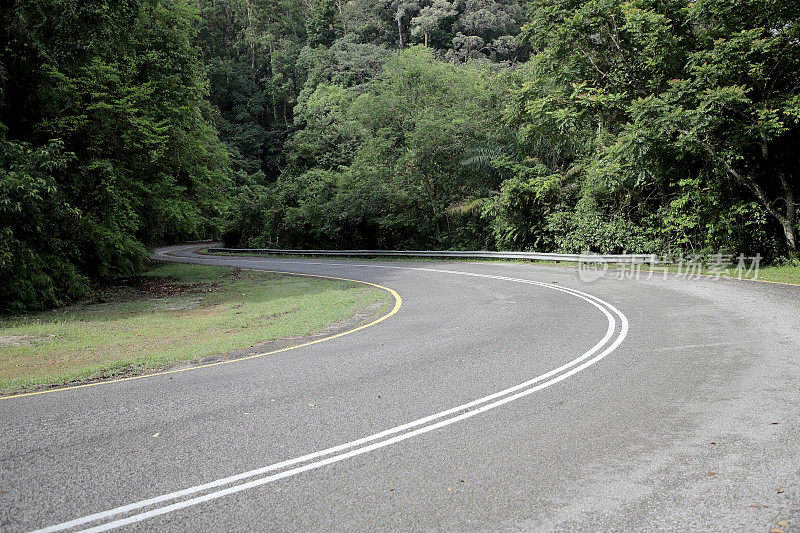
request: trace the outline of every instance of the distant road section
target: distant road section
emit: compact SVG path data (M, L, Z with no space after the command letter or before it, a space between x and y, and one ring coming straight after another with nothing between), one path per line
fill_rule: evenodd
M503 251L454 251L450 250L430 251L398 250L321 250L299 249L249 249L213 247L209 250L216 253L254 255L258 254L289 255L335 256L344 257L385 257L416 258L497 259L520 259L546 261L580 262L585 261L613 263L649 263L654 264L658 262L658 257L654 254L572 254L533 252Z

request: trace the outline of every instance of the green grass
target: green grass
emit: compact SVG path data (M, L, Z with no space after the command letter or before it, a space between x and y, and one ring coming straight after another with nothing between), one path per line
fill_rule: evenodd
M235 257L240 256L265 257L279 259L313 258L318 259L392 262L392 261L415 262L470 262L491 263L495 262L504 263L522 263L533 264L537 266L553 266L577 268L577 263L573 262L555 261L548 260L544 261L523 259L507 259L475 258L466 259L456 258L411 258L389 257L367 257L331 256L271 254L258 253L252 254L232 254L203 250L203 254ZM757 280L781 283L800 284L800 265L780 265L778 266L764 266L759 269ZM669 272L676 274L687 271L685 267L681 269L677 266L657 267L654 273L662 273L665 268ZM736 277L735 269L727 269L720 272L723 277ZM610 265L609 269L613 270L626 267ZM707 269L703 269L701 273L707 275L713 274Z
M783 283L800 284L800 266L784 265L786 266L770 266L760 269L758 279L768 281Z
M232 269L225 267L217 267L194 265L179 263L163 263L157 267L149 270L140 275L144 278L167 278L182 284L191 283L206 283L219 281L227 275L233 273Z
M0 318L0 391L6 394L39 387L140 373L251 346L260 342L321 332L336 322L352 317L359 311L377 304L374 314L382 314L388 307L391 298L386 292L356 283L172 263L153 268L141 276L146 288L117 287L99 293L105 303L87 302L42 313Z

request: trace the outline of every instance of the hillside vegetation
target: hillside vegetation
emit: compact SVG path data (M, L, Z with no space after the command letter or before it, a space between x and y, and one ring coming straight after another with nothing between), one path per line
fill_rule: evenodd
M17 0L2 12L0 68L0 311L13 312L62 304L82 295L93 280L135 273L143 265L147 246L200 237L221 237L231 246L425 248L761 255L778 264L797 257L800 146L800 3L765 0L240 0Z

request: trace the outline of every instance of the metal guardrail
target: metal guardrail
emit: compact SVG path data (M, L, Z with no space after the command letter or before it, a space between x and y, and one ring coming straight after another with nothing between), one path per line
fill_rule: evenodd
M458 251L411 251L389 250L309 250L287 249L252 249L230 248L210 248L209 251L236 254L255 254L298 255L370 257L412 257L435 258L458 258L467 259L471 258L490 259L521 259L547 261L555 261L597 263L644 263L655 264L659 262L656 254L570 254L527 252Z

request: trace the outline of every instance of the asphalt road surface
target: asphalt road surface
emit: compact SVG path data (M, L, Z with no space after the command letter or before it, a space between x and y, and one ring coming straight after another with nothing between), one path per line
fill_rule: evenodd
M609 531L654 530L768 531L774 527L796 532L800 526L800 287L741 281L603 278L590 283L580 281L575 269L499 263L391 262L198 256L185 246L156 251L161 259L352 278L388 287L402 296L402 306L386 320L342 337L273 355L160 376L0 400L0 528L4 531L56 530L203 531L456 530Z

